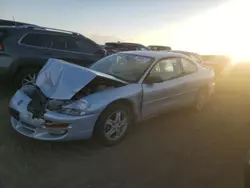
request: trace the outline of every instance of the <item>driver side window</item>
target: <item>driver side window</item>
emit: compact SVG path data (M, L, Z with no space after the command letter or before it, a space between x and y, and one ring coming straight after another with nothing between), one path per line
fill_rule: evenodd
M152 69L149 76L160 77L162 81L165 81L170 80L176 78L180 76L182 72L181 69L180 64L177 58L170 58L168 59L164 59L159 61Z

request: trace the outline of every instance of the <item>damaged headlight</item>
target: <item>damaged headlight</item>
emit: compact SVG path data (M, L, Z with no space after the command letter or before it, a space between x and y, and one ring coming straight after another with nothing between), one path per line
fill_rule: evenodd
M60 114L61 113L74 116L81 116L85 114L86 110L87 109L89 105L88 104L85 100L78 100L66 105L62 105L60 110Z

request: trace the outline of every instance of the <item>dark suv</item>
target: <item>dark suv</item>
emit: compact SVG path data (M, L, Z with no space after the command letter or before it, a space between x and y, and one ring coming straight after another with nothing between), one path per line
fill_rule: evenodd
M83 66L88 66L102 58L106 55L106 51L101 48L101 47L91 40L78 33L63 30L41 27L33 25L23 25L19 26L0 26L0 75L8 78L16 88L35 80L36 75L49 58L56 58L60 59Z

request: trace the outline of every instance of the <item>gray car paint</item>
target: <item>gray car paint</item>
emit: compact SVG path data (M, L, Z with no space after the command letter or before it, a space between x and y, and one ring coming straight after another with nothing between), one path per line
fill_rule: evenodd
M135 115L136 119L141 119L141 111L142 91L142 85L137 83L133 84L129 84L121 87L109 89L89 95L85 97L84 96L84 100L88 102L90 105L86 113L89 114L93 114L102 112L108 105L115 101L120 100L126 100L132 104L132 108Z
M139 83L129 84L112 76L65 62L57 59L50 59L41 71L38 76L36 84L43 92L48 97L54 99L70 99L82 88L97 76L114 80L125 83L127 84L121 87L109 89L86 96L83 97L90 105L86 113L89 114L101 113L109 104L117 100L128 100L132 105L134 113L138 120L152 117L172 108L181 106L192 102L195 98L195 93L198 87L209 81L205 79L210 77L205 68L198 64L197 63L198 70L196 73L160 83L150 84L144 84L142 79ZM154 62L145 74L143 75L144 79L154 65L163 58L156 58L155 62ZM171 58L175 57L177 58L181 57L186 59L186 56L172 54ZM161 55L158 57L162 57L162 53Z
M138 51L136 52L126 52L126 53L151 57L155 60L152 64L146 71L138 83L129 84L123 81L111 76L88 69L63 62L59 60L52 60L45 65L44 69L40 73L38 77L37 84L44 93L46 95L51 98L58 99L69 99L78 91L97 76L114 80L124 83L122 87L111 88L83 97L82 100L84 100L89 104L85 115L77 117L50 111L45 113L44 118L54 122L71 122L73 127L68 129L68 134L63 136L58 137L50 135L48 138L44 132L43 133L45 136L39 133L29 134L21 130L24 125L18 125L22 122L15 122L12 116L11 122L14 128L21 133L27 136L39 139L48 140L68 140L85 138L89 138L93 132L95 124L99 116L106 107L117 100L125 100L131 104L134 115L137 121L144 120L150 117L155 116L173 107L181 106L194 100L197 92L200 87L208 86L212 85L214 77L214 72L210 69L208 69L194 62L197 65L198 71L192 74L188 75L161 83L145 84L144 80L149 73L152 67L159 61L164 58L187 58L184 55L171 53L145 52ZM10 102L10 107L18 111L22 114L27 115L27 103L30 99L23 95L19 89ZM38 131L46 131L43 127L39 127ZM19 105L21 100L26 101ZM30 118L25 120L30 122ZM56 64L53 68L52 64ZM64 72L63 75L59 72ZM26 106L21 106L25 104Z
M198 69L195 73L171 80L166 81L161 83L149 84L144 84L143 81L149 73L151 69L154 65L165 57L160 51L158 58L154 56L155 60L142 77L142 79L136 84L130 84L119 88L115 88L96 93L83 98L92 104L90 110L89 108L89 113L94 113L98 110L100 112L106 108L106 106L114 101L122 99L126 99L131 102L137 120L141 120L150 118L170 109L183 106L193 102L194 101L199 87L204 86L208 84L213 81L213 71L210 69L208 70L204 67L196 63L195 63ZM193 62L192 60L188 58L184 55L179 54L169 53L171 58L175 57L178 58L186 58ZM146 52L123 52L121 53L136 54L143 54ZM101 95L101 100L96 100L100 97Z

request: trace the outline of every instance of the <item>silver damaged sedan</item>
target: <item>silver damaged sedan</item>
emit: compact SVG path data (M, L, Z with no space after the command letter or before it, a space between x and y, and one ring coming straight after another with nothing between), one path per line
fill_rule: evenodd
M19 89L12 98L9 104L11 116L11 124L16 131L26 136L37 139L44 140L66 140L87 139L95 135L104 145L113 145L121 141L134 123L140 121L150 118L165 112L171 109L191 105L197 110L201 110L205 102L213 92L214 84L214 72L211 68L205 67L193 61L186 56L178 53L145 51L132 51L117 53L104 58L95 63L91 67L86 68L55 59L49 59L38 75L35 84L26 85Z

